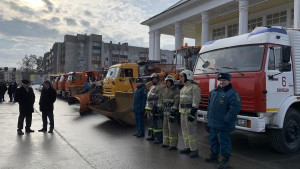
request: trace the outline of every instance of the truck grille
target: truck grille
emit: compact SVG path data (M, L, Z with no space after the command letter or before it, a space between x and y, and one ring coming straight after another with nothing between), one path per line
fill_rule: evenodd
M113 93L112 92L112 89L110 88L104 88L104 93L109 94Z
M199 105L200 109L201 109L204 110L202 109L206 110L208 106L208 103L209 93L205 93L201 95L201 100Z

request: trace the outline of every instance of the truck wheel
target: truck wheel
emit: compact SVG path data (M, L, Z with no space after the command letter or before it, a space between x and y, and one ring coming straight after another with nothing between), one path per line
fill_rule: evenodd
M300 115L298 111L292 108L288 109L288 110L284 120L283 128L278 130L275 130L275 129L271 131L271 144L273 148L274 149L279 152L284 153L291 153L295 152L299 149L300 143Z

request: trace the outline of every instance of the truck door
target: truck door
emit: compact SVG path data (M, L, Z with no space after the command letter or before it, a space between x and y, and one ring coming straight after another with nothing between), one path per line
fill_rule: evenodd
M280 106L282 102L283 101L289 96L293 94L293 78L291 70L282 70L282 65L285 64L286 60L284 62L283 55L283 46L271 45L268 48L268 54L266 68L266 88L267 94L266 92L267 100L266 111L269 112L278 112ZM290 57L289 55L289 60L287 64L290 63Z
M119 91L127 92L132 90L129 80L129 79L133 77L133 69L131 68L122 68L120 72L120 79L119 77L118 87Z

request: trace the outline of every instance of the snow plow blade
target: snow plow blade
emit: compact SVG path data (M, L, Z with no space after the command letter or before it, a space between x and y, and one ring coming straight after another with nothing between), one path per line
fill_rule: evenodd
M90 93L86 93L84 94L76 95L69 98L71 99L78 100L80 104L80 111L79 109L80 115L84 112L88 111L89 110L90 100Z
M132 111L133 101L134 94L132 93L118 92L115 93L115 98L111 99L107 102L103 103L99 105L90 105L89 108L96 112L108 117L108 118L117 122L121 124L122 125L135 125L135 121L134 114Z

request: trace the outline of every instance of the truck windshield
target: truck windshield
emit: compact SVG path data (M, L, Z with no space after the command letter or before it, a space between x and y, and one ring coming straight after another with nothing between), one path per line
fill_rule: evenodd
M120 67L113 67L109 68L109 69L106 76L108 78L116 78L118 76L119 68Z
M222 49L208 52L199 55L204 59L198 59L197 64L195 70L195 74L207 73L228 72L239 72L254 71L258 71L261 69L262 65L263 58L264 52L264 45L253 45L249 46L243 46L227 48ZM207 61L211 63L208 67L204 68L201 66L204 64L203 61Z
M61 76L59 82L63 82L64 80L64 76Z
M73 75L69 75L67 81L72 81L73 79Z

